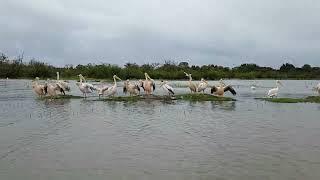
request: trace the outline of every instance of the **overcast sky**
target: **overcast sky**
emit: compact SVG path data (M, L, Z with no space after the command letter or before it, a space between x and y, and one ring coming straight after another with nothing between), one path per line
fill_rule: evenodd
M191 64L215 64L227 66L234 66L243 63L255 63L268 66L279 67L282 63L287 62L300 66L306 63L320 67L320 0L197 0L89 0L85 1L77 0L0 0L0 51L10 56L15 56L24 51L26 59L33 57L54 65L98 63L109 63L122 65L128 62L135 62L139 64L157 62L161 63L165 60L187 61Z

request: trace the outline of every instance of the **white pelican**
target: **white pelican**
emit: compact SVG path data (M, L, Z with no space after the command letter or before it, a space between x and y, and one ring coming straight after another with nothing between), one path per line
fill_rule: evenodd
M118 76L114 75L113 77L114 81L114 85L108 88L106 92L108 96L114 96L117 92L117 83L116 79L120 80L121 81L122 81Z
M318 92L319 96L320 94L320 83L318 83L318 84L315 88L314 86L314 90Z
M32 81L32 88L35 93L40 97L41 97L47 94L47 85L45 84L46 85L39 84L38 80L39 81L40 80L39 77L36 77L35 80Z
M257 84L255 80L251 85L250 87L252 91L256 90L257 86Z
M189 83L188 87L190 88L191 92L195 92L194 93L198 91L197 88L196 84L192 82L192 78L191 74L189 74L185 72L184 72L187 77L189 77Z
M76 84L79 88L79 89L83 94L84 97L87 97L87 93L92 93L94 89L95 91L96 89L92 84L86 83L86 81L84 77L83 78L82 74L79 74L80 82L77 82Z
M60 90L60 92L64 94L65 96L65 91L70 91L70 89L69 84L65 81L60 80L59 72L56 72L57 76L57 85L59 86Z
M48 82L46 83L47 87L47 94L52 97L57 95L56 91L58 91L64 94L65 94L64 90L61 88L59 83L55 82Z
M223 79L221 79L218 86L212 86L211 90L211 94L213 94L217 96L224 96L224 94L226 91L230 91L233 95L236 95L236 91L233 89L231 85L225 85L225 83L221 80Z
M168 93L169 97L171 95L174 95L174 90L171 86L167 84L169 82L167 81L161 81L160 87L162 87L164 91Z
M131 97L131 95L136 95L140 93L140 87L136 84L131 83L128 78L124 83L123 92L126 94L128 91Z
M205 78L201 78L201 82L199 83L197 88L198 92L201 92L202 90L203 94L205 90L208 86L208 82L205 80L203 79Z
M155 85L154 80L150 78L150 77L146 72L145 74L145 79L144 81L140 80L139 83L140 81L140 87L142 87L147 95L150 95L152 92L153 91L155 90Z
M110 86L108 85L106 85L102 84L98 86L94 86L96 91L97 91L97 92L99 96L99 99L102 95L103 96Z
M279 85L283 86L281 82L278 80L276 82L276 88L273 88L268 91L267 96L270 97L276 97L278 95L279 89Z

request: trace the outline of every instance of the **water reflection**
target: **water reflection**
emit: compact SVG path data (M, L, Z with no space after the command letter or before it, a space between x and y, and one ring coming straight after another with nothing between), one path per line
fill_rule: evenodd
M217 102L212 101L211 104L211 108L214 109L218 109L216 108L228 111L235 111L236 107L236 102L234 101L215 101Z

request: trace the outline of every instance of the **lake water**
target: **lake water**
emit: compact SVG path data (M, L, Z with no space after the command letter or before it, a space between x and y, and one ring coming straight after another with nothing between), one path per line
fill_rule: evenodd
M52 100L38 100L32 91L28 80L0 80L0 180L71 179L138 179L175 179L179 180L200 179L246 179L320 179L320 104L303 103L293 104L280 104L261 101L253 98L265 96L267 90L275 85L275 81L266 80L256 82L259 87L255 91L251 91L250 86L254 81L227 80L226 82L233 85L237 91L236 102L198 102L176 101L169 102L157 101L123 102L112 102L90 101L98 97L90 97L86 99ZM291 81L282 81L285 86L280 89L279 97L302 97L316 94L310 90L318 81ZM72 80L72 95L80 95L79 91ZM186 85L186 81L182 82L175 81L170 84L178 86ZM177 93L187 92L187 87L176 88ZM158 88L155 94L163 94L162 89ZM123 89L119 83L119 92ZM211 80L210 84L218 83Z

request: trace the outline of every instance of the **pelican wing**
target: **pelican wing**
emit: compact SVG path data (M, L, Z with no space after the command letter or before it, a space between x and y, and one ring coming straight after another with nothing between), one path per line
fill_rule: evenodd
M167 90L172 94L174 95L174 91L172 87L166 84L164 85Z
M155 84L154 82L153 82L152 81L153 91L155 91L155 87L156 89Z
M142 82L141 80L140 87L142 87L145 92L144 84L143 80Z
M96 89L92 84L87 83L83 83L83 85L84 87L93 91L93 90L97 90Z
M138 90L140 93L140 87L137 85L135 85L134 88Z
M216 86L212 86L211 90L211 94L212 94L218 90Z
M62 84L58 83L55 84L59 91L65 95L65 91Z
M123 88L123 93L125 93L126 95L127 91L127 87L125 85Z
M236 95L236 91L232 88L233 87L229 85L225 87L224 88L224 92L229 91L234 95Z

